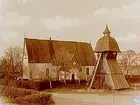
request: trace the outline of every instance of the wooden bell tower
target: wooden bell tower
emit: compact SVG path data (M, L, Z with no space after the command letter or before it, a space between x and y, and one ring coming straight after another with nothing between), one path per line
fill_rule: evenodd
M97 41L96 46L94 52L97 53L98 57L98 60L94 70L93 69L93 74L91 82L89 88L89 90L92 86L99 89L103 88L114 89L122 89L129 88L129 85L126 79L124 74L123 74L121 69L120 68L116 59L118 51L119 53L120 51L119 47L115 39L112 37L110 35L111 32L110 32L108 27L107 24L103 33L105 35Z

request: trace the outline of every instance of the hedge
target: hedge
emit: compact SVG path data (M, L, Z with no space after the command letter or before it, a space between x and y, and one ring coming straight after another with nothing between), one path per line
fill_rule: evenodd
M54 102L51 94L41 93L36 93L38 94L33 94L25 96L24 98L22 97L20 97L16 98L16 102L19 104L22 104L20 103L27 105L29 103L35 103L41 105L46 105L55 104L55 102Z
M7 86L19 88L31 89L40 90L49 89L50 87L50 81L44 80L45 81L41 80L43 81L39 80L41 81L36 81L22 80L12 80L2 79L1 81L3 86ZM64 83L65 82L55 81L51 81L52 85L52 88L60 88L65 86ZM78 85L77 81L68 81L70 80L66 81L67 85ZM84 80L82 80L80 81L81 85L85 85L86 81Z
M27 81L21 80L12 80L2 79L1 81L3 86L6 86L19 88L32 89L40 90L40 82L38 81L39 82L31 81L27 80L29 81L25 80Z
M36 91L28 89L15 88L15 87L2 86L2 95L10 99L11 101L12 102L17 104L26 105L54 105L55 103L53 99L51 94Z
M137 77L126 77L127 80L129 84L138 83L140 83L140 77L135 78Z
M23 97L27 95L29 95L37 93L37 91L35 91L27 89L16 88L14 87L2 86L1 91L3 96L9 97L10 98Z

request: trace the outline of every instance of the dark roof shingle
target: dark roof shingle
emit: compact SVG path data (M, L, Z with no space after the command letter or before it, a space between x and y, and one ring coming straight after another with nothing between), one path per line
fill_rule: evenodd
M26 45L28 57L28 62L31 63L50 63L52 62L51 57L56 51L63 47L64 48L70 53L75 55L76 58L80 64L80 65L85 66L90 66L94 65L96 60L92 47L90 43L81 42L67 41L50 40L31 39L25 38Z

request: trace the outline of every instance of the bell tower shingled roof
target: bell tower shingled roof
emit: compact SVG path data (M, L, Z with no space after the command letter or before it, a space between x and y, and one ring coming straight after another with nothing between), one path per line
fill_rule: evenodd
M103 33L105 35L99 39L96 44L94 52L98 53L101 52L111 51L116 52L120 52L120 50L117 42L114 38L110 36L110 32L111 33L108 27L108 26L107 24Z

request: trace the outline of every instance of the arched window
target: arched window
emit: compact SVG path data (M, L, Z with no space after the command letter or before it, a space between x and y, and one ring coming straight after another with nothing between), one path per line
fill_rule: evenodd
M49 77L49 68L46 68L46 76Z
M89 68L87 66L86 70L86 74L89 75Z

